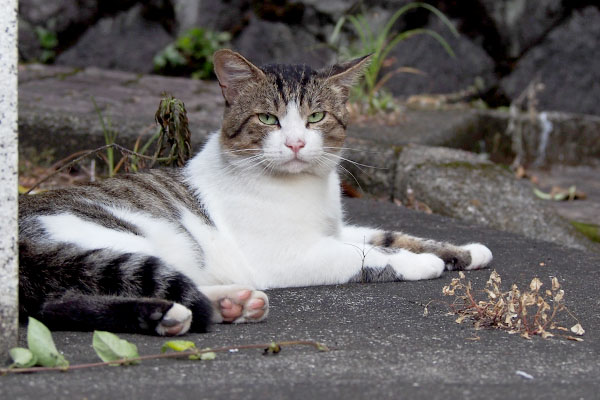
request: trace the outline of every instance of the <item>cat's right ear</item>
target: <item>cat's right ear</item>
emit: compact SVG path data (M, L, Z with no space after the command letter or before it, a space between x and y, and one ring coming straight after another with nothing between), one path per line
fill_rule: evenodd
M223 96L228 104L233 104L244 87L252 80L261 79L265 77L264 73L238 53L228 49L221 49L214 53L213 58L214 70L219 82Z

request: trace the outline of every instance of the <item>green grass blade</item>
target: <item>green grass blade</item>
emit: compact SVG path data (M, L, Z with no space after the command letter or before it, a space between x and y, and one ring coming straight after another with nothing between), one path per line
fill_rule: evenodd
M330 37L328 41L331 45L335 44L338 39L339 36L342 28L346 21L346 16L341 16L338 20Z
M445 24L455 37L459 36L458 32L452 23L440 10L433 6L429 4L420 2L414 2L406 5L402 7L391 16L393 17L390 18L382 31L385 35L387 37L390 31L395 23L403 14L412 9L419 8L425 9L429 11L435 15Z
M352 15L351 14L348 18L348 19L351 23L352 24L354 29L358 35L360 40L362 44L363 50L367 50L367 52L370 48L368 43L366 34L358 18Z
M432 13L436 15L447 27L455 37L460 37L459 33L452 22L438 9L435 7L425 3L420 3L422 7L428 10Z
M443 37L436 32L432 30L423 28L417 28L400 33L393 38L388 44L382 53L381 58L382 56L383 61L395 47L398 43L411 37L420 34L425 34L430 36L437 40L451 57L455 58L455 54L451 47Z
M365 30L367 39L369 46L374 46L376 43L375 37L372 29L366 17L362 14L357 16Z

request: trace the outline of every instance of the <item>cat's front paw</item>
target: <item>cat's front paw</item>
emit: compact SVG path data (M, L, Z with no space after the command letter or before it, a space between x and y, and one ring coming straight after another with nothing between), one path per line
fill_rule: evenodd
M493 258L492 253L489 248L481 244L477 243L472 243L460 247L463 249L469 251L471 257L471 261L469 265L465 267L466 270L470 270L479 269L487 266L491 262Z
M185 334L190 329L192 318L192 313L189 309L182 305L174 302L170 309L164 314L157 312L151 316L151 319L160 319L155 329L158 334L162 336L176 336Z
M409 259L404 258L400 266L395 268L402 280L420 280L437 278L441 276L445 268L445 264L443 260L434 254L424 253L420 254L411 254Z

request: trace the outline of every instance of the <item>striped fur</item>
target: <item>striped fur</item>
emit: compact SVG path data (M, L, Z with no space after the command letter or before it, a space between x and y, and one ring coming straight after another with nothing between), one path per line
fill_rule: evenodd
M405 249L415 253L433 253L444 261L446 270L465 270L472 262L470 252L457 246L444 242L439 242L423 239L397 232L387 232L376 233L371 239L369 244L386 249Z
M147 173L120 176L88 185L46 192L33 196L21 196L19 209L20 227L20 301L22 319L31 314L45 321L53 328L89 330L88 325L77 319L77 325L68 319L60 322L48 317L48 304L53 304L53 309L66 296L71 304L78 299L85 308L84 315L99 315L111 321L103 325L107 328L136 332L151 333L155 330L157 321L148 318L158 308L164 314L176 301L193 310L196 316L192 329L201 332L206 331L212 313L210 304L197 287L186 275L169 267L159 257L100 248L85 250L67 243L58 243L48 239L39 217L66 213L105 228L138 236L143 235L139 227L111 213L109 207L117 205L124 209L142 211L155 218L166 218L171 221L178 221L181 207L190 210L209 226L211 221L184 181L180 170L154 170ZM142 322L128 326L126 318L109 318L107 314L112 303L138 298L170 300L148 302L148 317L140 316ZM198 245L198 263L202 261L201 249ZM184 234L186 230L180 223L179 227Z

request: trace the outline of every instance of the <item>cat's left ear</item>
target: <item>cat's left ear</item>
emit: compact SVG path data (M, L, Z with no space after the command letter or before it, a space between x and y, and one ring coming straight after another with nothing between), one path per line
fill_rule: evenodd
M252 81L257 79L261 79L265 77L264 73L257 67L238 53L228 49L224 49L216 51L213 56L214 70L219 82L225 100L230 104L234 103L242 90Z
M321 75L325 77L328 84L339 87L342 91L345 100L347 100L350 88L356 84L363 74L365 70L369 65L372 59L372 54L367 55L341 64L338 64L324 69L320 71Z

